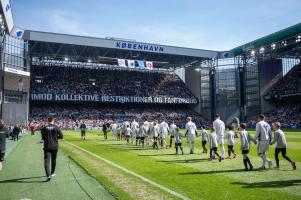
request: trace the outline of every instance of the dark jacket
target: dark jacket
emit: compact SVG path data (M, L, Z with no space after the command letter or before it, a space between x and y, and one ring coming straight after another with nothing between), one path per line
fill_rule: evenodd
M19 134L21 131L19 127L15 126L14 127L12 133L13 131L13 135L19 135Z
M80 127L80 129L84 130L85 128L86 130L86 125L85 124L81 124Z
M57 150L58 148L58 139L63 139L63 135L62 132L59 127L53 124L50 124L41 129L42 138L44 142L44 150Z
M103 124L103 128L102 126L103 131L107 131L107 125L105 124Z
M0 153L1 153L5 152L6 148L6 133L5 128L3 124L0 124Z

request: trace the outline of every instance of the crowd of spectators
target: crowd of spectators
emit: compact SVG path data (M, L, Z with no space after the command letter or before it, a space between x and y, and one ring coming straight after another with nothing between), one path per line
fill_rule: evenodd
M301 128L301 104L284 104L280 106L278 106L275 110L265 113L264 113L266 117L266 121L270 123L278 121L279 122L280 122L283 128ZM248 124L250 128L251 127L255 127L257 121L255 116L254 118L250 120Z
M122 122L126 120L131 121L135 120L139 122L146 121L144 120L152 121L156 120L160 121L165 120L168 124L173 122L178 126L183 128L185 125L187 116L191 116L198 127L204 126L208 127L210 126L210 122L197 113L187 108L180 108L174 109L174 108L146 107L115 107L105 106L101 107L79 106L33 106L31 109L31 119L29 120L39 123L43 122L49 116L55 117L57 123L61 128L66 129L76 129L83 121L91 129L97 129L103 125L108 123L111 124L114 120Z
M195 97L180 78L176 74L172 72L146 71L134 71L93 68L52 66L37 66L33 65L32 68L31 93L45 93L68 94L79 94L92 95L96 94L100 95L123 96L142 96L146 97L153 96L187 98L195 98Z
M267 94L266 96L268 96L272 98L273 99L280 99L286 96L290 96L299 94L301 97L301 64L297 64L299 65L294 66L289 72L274 85L273 85L271 89Z

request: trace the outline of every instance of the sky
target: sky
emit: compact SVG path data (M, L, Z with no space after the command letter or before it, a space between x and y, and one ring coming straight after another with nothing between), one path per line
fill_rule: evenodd
M80 0L11 0L14 20L16 25L26 29L88 36L99 37L110 37L132 39L141 42L214 50L229 50L236 47L264 36L301 22L301 0Z

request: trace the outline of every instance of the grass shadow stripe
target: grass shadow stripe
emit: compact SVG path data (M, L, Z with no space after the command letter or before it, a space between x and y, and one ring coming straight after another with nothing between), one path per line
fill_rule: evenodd
M162 185L144 177L138 174L123 167L115 163L100 156L87 150L72 143L64 140L64 142L74 147L91 155L121 170L131 175L140 179L145 182L150 184L176 197L183 200L190 200L190 198L186 197L185 196L170 189Z

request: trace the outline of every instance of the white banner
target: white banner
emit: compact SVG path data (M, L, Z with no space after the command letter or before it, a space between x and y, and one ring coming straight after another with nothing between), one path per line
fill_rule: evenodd
M24 71L11 68L5 67L4 71L7 72L8 72L20 75L29 76L30 76L30 72L28 72Z
M14 26L14 27L10 35L13 37L20 39L24 38L23 37L24 31L25 30L18 27Z
M5 18L7 26L8 26L8 31L11 32L14 26L13 16L12 15L11 6L9 0L1 0L1 2Z
M146 62L146 68L149 70L153 70L153 62L147 61Z
M135 60L127 60L128 64L128 67L131 68L135 68Z
M118 59L118 66L121 67L126 67L126 60L124 59Z

